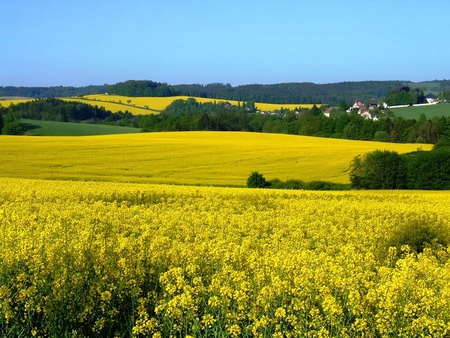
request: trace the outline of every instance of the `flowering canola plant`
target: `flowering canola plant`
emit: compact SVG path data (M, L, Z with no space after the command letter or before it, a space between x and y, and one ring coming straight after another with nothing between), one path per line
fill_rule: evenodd
M0 336L81 337L87 336L170 337L329 337L393 337L447 337L450 333L450 250L448 246L450 217L449 192L395 191L368 191L322 192L174 186L128 183L35 180L0 177ZM437 235L419 249L398 234L411 234L417 227Z

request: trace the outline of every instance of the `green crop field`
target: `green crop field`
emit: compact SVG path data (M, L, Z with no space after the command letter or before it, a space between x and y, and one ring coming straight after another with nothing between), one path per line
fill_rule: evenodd
M441 116L450 117L450 104L441 103L443 104L432 105L426 106L416 106L400 108L395 108L391 110L396 117L401 117L407 119L418 119L421 114L425 114L426 118L430 119L434 117L443 117Z
M74 123L66 122L44 121L22 119L21 121L27 130L26 135L39 136L79 136L96 135L119 134L137 133L141 130L138 128L125 127L96 124Z

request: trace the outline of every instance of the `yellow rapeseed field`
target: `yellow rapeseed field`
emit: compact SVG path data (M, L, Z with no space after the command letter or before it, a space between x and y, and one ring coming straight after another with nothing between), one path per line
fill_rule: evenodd
M367 191L319 192L173 186L103 182L57 181L0 178L0 337L356 337L448 337L450 333L450 207L450 194L446 192ZM66 159L65 146L78 154L75 138L60 139L53 143L44 138L38 144L62 144L55 152L53 160L57 166L59 157ZM100 154L91 148L85 153L93 155L86 162ZM39 166L28 171L41 171ZM98 167L100 174L106 168Z
M12 104L17 104L26 102L34 100L32 99L8 99L6 100L0 100L0 106L7 108Z
M276 178L283 180L296 179L307 181L321 180L339 183L349 183L348 169L352 159L357 155L377 149L395 150L401 153L417 150L418 144L399 144L356 141L288 135L236 132L166 132L158 133L73 137L52 137L0 136L0 176L7 177L38 178L46 179L97 180L157 183L220 185L245 185L247 178L252 171L260 171L268 180ZM419 145L425 150L429 150L432 145Z
M163 110L175 100L181 99L186 100L191 97L185 96L163 97L131 97L115 95L97 94L99 95L87 95L82 98L69 98L65 100L79 101L104 107L114 112L127 109L134 114L154 114L155 111L140 108L147 108L159 111ZM258 110L267 111L271 111L278 110L282 108L293 110L297 108L311 108L314 104L281 104L259 103L254 103ZM223 102L225 101L235 105L239 105L239 101L231 100L215 99L194 97L194 99L201 103L210 102Z
M159 97L131 97L115 95L101 94L97 94L93 95L87 95L80 97L62 98L66 101L70 101L81 102L102 107L113 112L125 111L127 110L136 115L140 115L155 114L163 110L175 100L179 99L186 100L190 98L189 96ZM297 108L312 108L313 104L282 104L260 103L254 103L258 110L265 111L271 111L278 110L282 108L293 110ZM238 105L239 101L231 100L215 99L194 97L197 101L202 103L209 102L228 102L232 104ZM11 104L16 104L33 100L33 99L10 99L6 100L0 100L0 105L7 107ZM320 107L320 104L316 105Z
M125 99L125 101L119 102L121 100L113 101L106 101L108 100L103 101L97 100L93 98L92 99L72 98L63 98L64 101L75 102L80 102L91 105L101 107L114 113L121 112L129 111L134 115L139 115L156 114L159 112L152 110L146 109L141 106L132 103L128 104Z

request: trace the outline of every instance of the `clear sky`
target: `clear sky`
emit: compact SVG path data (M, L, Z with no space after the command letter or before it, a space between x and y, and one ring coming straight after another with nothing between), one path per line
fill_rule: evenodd
M93 84L110 84L131 79L144 79L173 84L209 83L218 82L235 85L259 83L304 82L327 83L346 81L379 80L403 80L420 81L450 78L449 0L422 1L410 0L312 0L308 1L280 0L230 0L226 1L176 0L94 0L12 0L2 2L0 20L0 86L81 86Z

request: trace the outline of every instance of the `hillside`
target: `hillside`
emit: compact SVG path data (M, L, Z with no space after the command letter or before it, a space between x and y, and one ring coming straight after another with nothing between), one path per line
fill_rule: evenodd
M119 134L138 133L142 130L139 128L135 128L119 126L97 124L77 123L66 122L46 121L23 119L20 121L23 123L26 130L25 134L32 136L75 136L98 135Z
M6 177L53 179L88 180L211 185L228 185L245 186L248 175L255 170L264 174L267 179L278 178L282 180L297 179L306 181L321 180L339 183L349 183L348 173L349 165L354 156L377 149L389 149L402 153L414 151L419 146L426 150L431 149L431 145L398 144L342 140L286 135L236 132L174 132L172 133L159 133L74 137L50 137L4 136L0 137L0 175Z
M189 96L155 97L136 97L116 95L97 94L95 95L89 95L78 97L63 98L63 100L71 102L80 102L92 105L96 105L112 112L128 111L135 115L139 115L156 114L163 110L175 100L188 100ZM310 109L314 104L276 104L255 102L255 105L259 111L270 111L279 110L283 108L293 110L297 108L305 108ZM197 101L202 103L209 102L228 102L231 104L237 105L241 103L240 101L221 99L214 99L198 97L194 97ZM0 106L7 107L12 104L16 104L31 101L31 98L25 99L16 99L10 98L7 100L0 100Z
M189 96L156 97L132 97L116 95L110 95L100 94L98 95L90 95L79 98L65 98L65 100L76 101L102 106L106 109L110 110L113 112L128 110L135 115L140 115L153 114L163 110L175 100L186 100L190 98ZM272 111L284 108L292 110L299 108L307 108L309 109L314 105L310 104L276 104L256 102L255 105L258 110L267 111ZM237 105L241 103L240 101L222 99L222 98L215 99L198 97L194 97L199 103L212 102L229 102L230 104Z
M417 88L426 93L430 91L436 94L450 90L450 80L439 80L419 82L401 81L362 81L319 84L304 82L281 83L275 84L250 84L235 86L229 84L215 83L203 85L199 84L184 84L172 85L145 80L130 80L124 82L108 85L77 87L24 87L0 86L0 97L28 97L32 98L55 97L70 97L75 96L106 93L125 96L140 97L156 97L187 96L240 101L247 101L282 104L297 104L301 103L312 104L336 104L342 101L352 103L355 99L366 102L373 98L378 99L384 98L390 90L408 85L413 89Z

